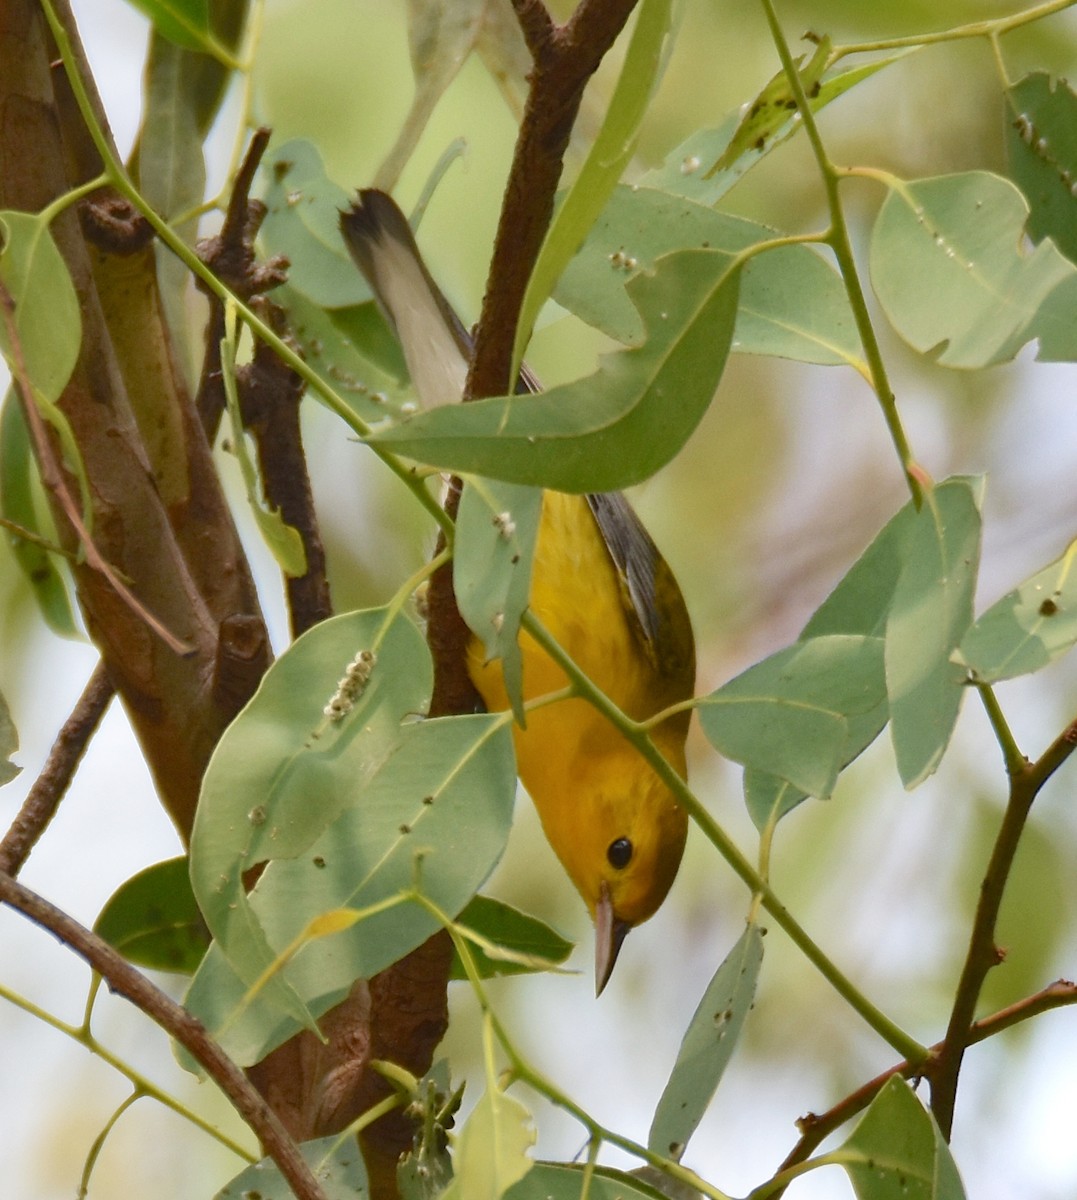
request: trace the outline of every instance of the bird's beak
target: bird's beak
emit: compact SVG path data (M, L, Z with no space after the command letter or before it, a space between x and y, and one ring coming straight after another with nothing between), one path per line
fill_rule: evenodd
M595 958L596 996L601 994L611 975L624 939L631 927L628 922L616 918L607 884L603 881L600 886L600 892L595 911L595 935L596 939Z

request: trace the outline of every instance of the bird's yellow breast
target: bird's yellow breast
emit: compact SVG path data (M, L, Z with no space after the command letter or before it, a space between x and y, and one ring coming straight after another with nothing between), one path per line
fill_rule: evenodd
M681 859L686 830L686 817L652 769L620 733L583 698L567 698L529 712L526 729L514 730L519 775L535 804L549 840L593 914L603 881L610 891L618 917L632 925L648 918L664 899ZM544 498L530 591L530 609L591 680L631 718L642 720L692 693L692 664L671 670L648 654L619 573L586 498L548 491ZM524 662L523 688L525 701L555 692L568 683L563 671L526 633L520 639ZM484 663L481 643L476 637L469 646L469 672L489 709L509 708L499 662ZM686 712L660 725L652 736L678 774L685 773L684 744L689 716ZM632 864L620 871L609 862L609 846L621 837L633 846ZM680 594L674 596L688 628Z

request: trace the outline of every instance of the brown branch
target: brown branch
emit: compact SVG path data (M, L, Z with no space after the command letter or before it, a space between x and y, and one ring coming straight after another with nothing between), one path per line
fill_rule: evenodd
M994 941L998 915L1015 856L1032 804L1045 783L1077 748L1077 721L1073 721L1035 763L1014 762L1010 769L1010 789L1006 807L982 883L965 960L957 988L944 1042L928 1071L931 1088L931 1108L943 1136L950 1138L962 1059L974 1028L975 1010L988 972L1002 961L1004 954Z
M513 6L526 44L533 58L537 59L544 53L559 31L542 0L513 0Z
M0 901L14 908L65 943L101 975L112 991L127 998L179 1043L195 1058L230 1100L242 1118L256 1134L266 1154L274 1161L299 1200L326 1200L325 1195L283 1125L232 1060L208 1034L202 1024L123 959L107 943L59 909L7 875L0 873Z
M34 397L15 318L15 302L5 285L0 281L0 312L4 322L11 354L12 377L21 399L25 418L37 459L43 485L55 499L77 537L87 565L105 579L116 594L143 623L150 629L177 655L189 653L193 647L168 629L134 594L98 549L85 524L79 507L71 493L67 478L60 465Z
M468 398L507 394L513 343L525 290L551 219L565 154L585 86L631 14L637 0L581 0L570 21L563 27L546 29L540 6L527 0L515 0L517 18L535 57L529 92L508 178L465 394Z
M78 702L57 736L43 769L29 791L18 813L0 845L0 871L13 877L18 874L36 843L53 817L68 787L87 746L114 694L114 689L104 664L99 663L92 674Z
M913 1064L906 1060L881 1073L822 1114L809 1113L796 1122L802 1136L775 1174L781 1173L807 1160L827 1136L868 1106L889 1079L895 1075L908 1079L924 1073L924 1062ZM1077 985L1061 978L1040 991L974 1023L969 1033L968 1045L979 1043L1015 1025L1047 1011L1077 1003ZM939 1041L930 1051L932 1057L940 1053L945 1043Z
M301 537L306 557L306 572L300 577L287 577L286 584L291 630L294 639L333 613L326 567L326 557L316 515L300 427L300 403L306 383L265 344L257 342L251 363L237 371L242 419L255 438L265 499ZM261 302L261 314L276 333L284 333L283 314L277 306Z

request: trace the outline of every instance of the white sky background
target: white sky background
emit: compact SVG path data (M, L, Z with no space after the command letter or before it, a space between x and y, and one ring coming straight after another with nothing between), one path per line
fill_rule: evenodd
M686 867L697 898L681 884L664 914L632 935L610 993L595 1003L589 971L590 932L581 912L561 905L581 946L574 961L582 975L509 982L494 992L516 1006L510 1023L543 1069L600 1119L641 1141L687 1020L717 960L739 934L744 899L696 845ZM883 1003L892 964L942 942L936 922L942 901L914 865L939 849L938 808L978 786L996 797L1002 774L981 714L970 703L961 721L967 752L916 793L889 798L838 843L871 879L879 910L848 913L843 890L822 889L809 901L808 924L828 949L840 945L842 965ZM970 1052L960 1095L956 1153L973 1200L1070 1200L1077 1190L1073 1073L1077 1060L1077 1018L1063 1011L1031 1023L1019 1056L1004 1060L987 1047ZM19 1200L71 1200L84 1154L127 1089L120 1078L68 1039L0 1001L0 1194ZM26 883L89 923L116 886L145 865L177 853L177 839L158 805L118 706L93 744L70 797L22 875ZM741 1194L771 1170L793 1143L792 1117L836 1098L811 1059L796 1054L798 1037L824 1044L841 1031L795 1029L797 1004L781 986L802 987L775 929L769 936L756 1022L763 1040L790 1026L788 1063L760 1068L755 1054L738 1056L686 1160L721 1187ZM1061 530L1073 535L1077 437L1073 410L1075 371L1028 365L1022 380L1022 406L996 434L989 505L999 505L1000 522L987 521L984 597L989 600L1063 549L1036 538L1037 522L1000 516L1009 495L1053 496ZM172 1200L200 1200L226 1181L233 1161L146 1099L121 1119L105 1148L90 1196L111 1200L150 1193ZM0 649L0 690L16 698L23 776L0 795L0 824L12 812L43 763L55 730L72 708L96 658L92 651L39 634L33 644ZM111 0L75 0L75 8L117 140L125 149L134 137L146 24L128 6ZM0 982L71 1022L80 1020L89 975L53 939L0 909ZM828 414L798 446L801 503L811 504L814 466L848 454L877 433L878 416L862 404L851 412L838 376L820 371L812 401ZM139 1063L156 1080L202 1101L205 1093L173 1066L158 1032L122 1001L103 996L95 1029L110 1047ZM1008 691L1008 710L1018 714L1018 738L1033 749L1056 715L1047 694L1072 690L1072 667ZM584 1140L575 1124L536 1103L541 1155L572 1157ZM515 837L507 869L558 870L545 848L534 866L534 817L522 803L524 833ZM790 1198L851 1196L844 1177L830 1170L793 1186ZM474 1014L465 994L456 993L459 1022L449 1036L452 1056L473 1054ZM915 397L906 411L915 445L932 442L935 397ZM856 1048L863 1078L893 1058L867 1035ZM890 749L882 744L853 778L876 788ZM826 811L803 816L823 839L835 837ZM1055 812L1068 804L1068 785L1044 796ZM1073 941L1055 974L1077 971ZM943 837L964 837L962 818ZM745 840L742 816L730 819ZM473 1075L470 1100L482 1085ZM267 592L278 590L266 570Z

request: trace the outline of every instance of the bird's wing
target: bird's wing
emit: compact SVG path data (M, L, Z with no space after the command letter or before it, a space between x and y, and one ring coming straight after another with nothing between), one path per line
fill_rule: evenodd
M631 623L651 664L659 675L681 686L687 696L694 685L694 642L689 616L675 577L622 492L588 494L587 501L615 566L621 586L622 598Z

